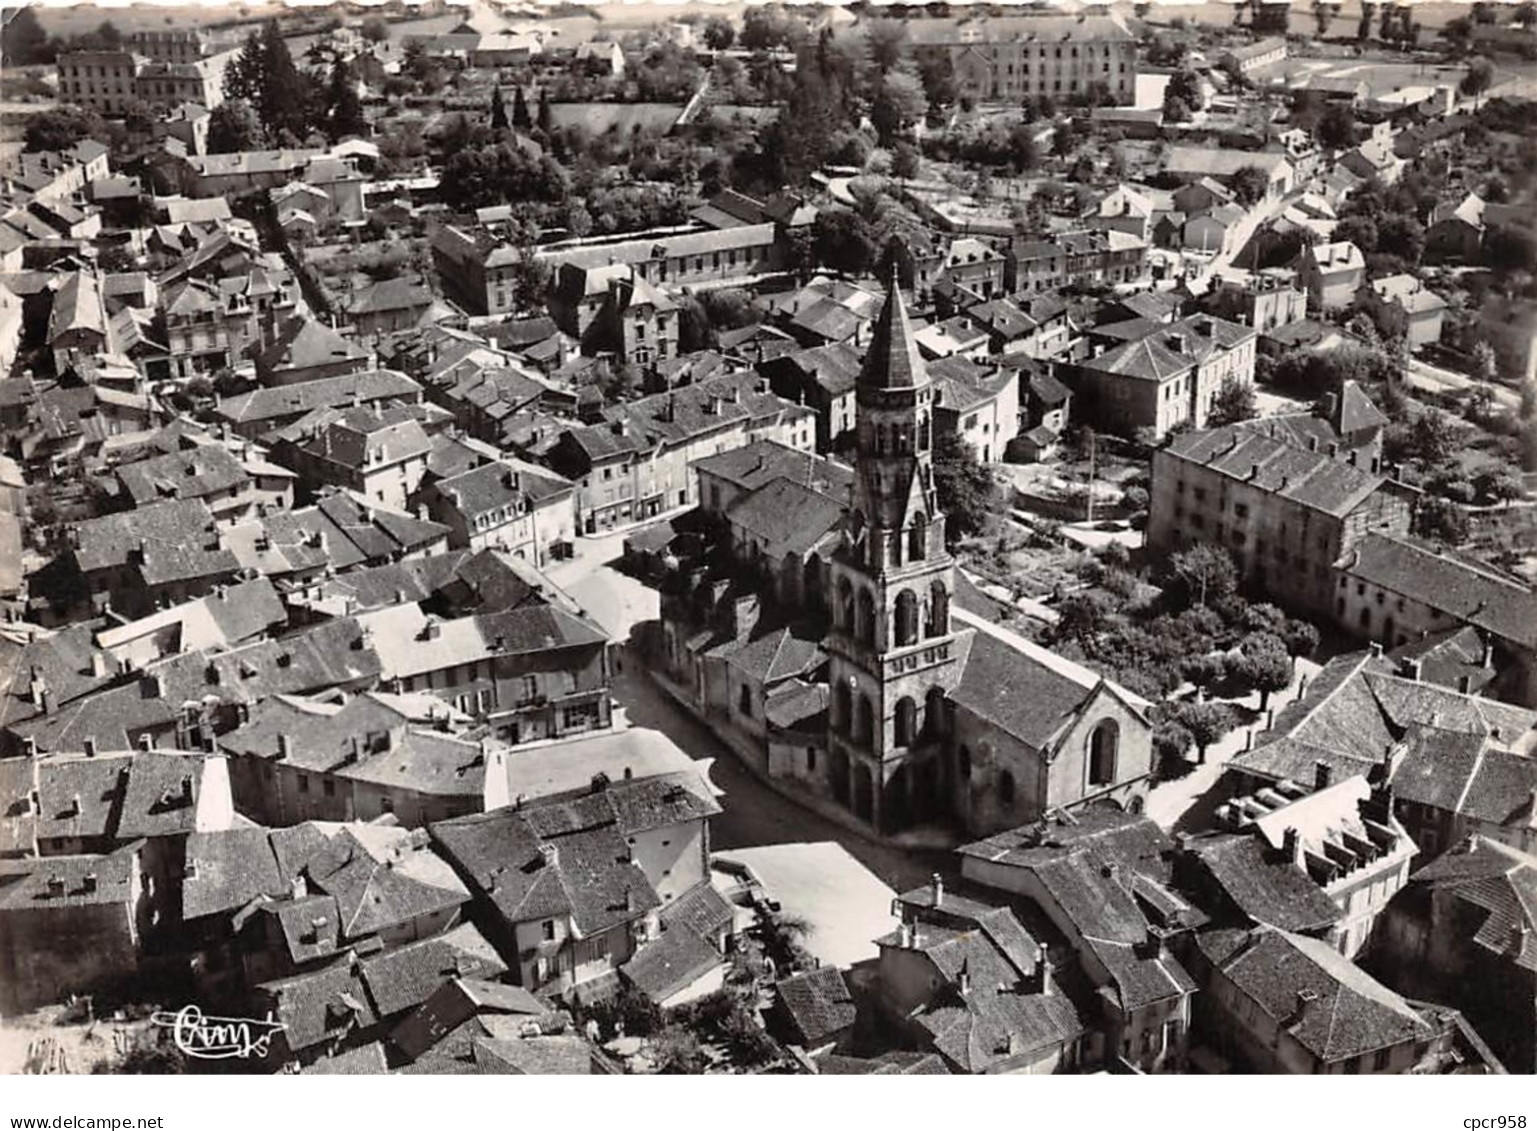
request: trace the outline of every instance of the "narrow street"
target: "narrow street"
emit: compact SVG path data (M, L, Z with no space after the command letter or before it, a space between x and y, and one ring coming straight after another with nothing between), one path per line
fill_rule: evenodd
M712 845L720 850L782 844L836 841L894 890L903 891L926 883L934 871L950 872L956 865L950 853L903 849L861 837L780 795L749 772L726 744L664 693L646 674L629 641L635 625L658 618L658 592L613 567L622 550L625 533L578 538L576 557L546 570L551 579L569 594L622 645L612 693L632 724L662 731L694 759L713 759L711 779L726 795L720 799L725 812L711 822Z
M720 799L724 812L711 822L712 848L722 850L768 845L835 841L898 893L924 884L934 871L951 872L956 864L950 853L901 849L861 837L778 794L747 770L728 746L674 702L638 668L638 662L627 649L622 670L614 680L613 693L633 724L661 730L695 759L713 759L711 781L726 794Z

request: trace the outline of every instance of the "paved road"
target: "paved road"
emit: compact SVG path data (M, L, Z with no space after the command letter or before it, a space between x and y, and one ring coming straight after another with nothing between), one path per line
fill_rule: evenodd
M1255 692L1242 698L1229 700L1233 705L1256 716L1250 724L1238 727L1208 748L1206 761L1184 777L1159 784L1150 792L1145 810L1147 815L1166 831L1197 832L1210 827L1210 819L1215 806L1206 800L1207 795L1217 783L1227 762L1244 750L1248 735L1252 731L1256 737L1266 728L1265 716L1258 712L1259 693ZM1309 660L1297 659L1291 685L1283 691L1271 694L1269 708L1276 713L1296 698L1303 678L1312 679L1320 669L1320 665Z
M927 850L906 850L865 839L774 792L745 769L732 750L722 743L711 731L671 700L638 667L638 663L628 651L614 683L613 694L624 707L630 722L662 731L693 757L715 759L710 778L726 794L721 800L724 812L711 822L712 846L719 850L767 845L830 841L838 842L885 883L899 892L924 884L935 870L953 872L956 865L952 854Z
M1514 390L1496 383L1479 381L1465 374L1431 365L1417 358L1410 357L1408 365L1407 378L1409 385L1435 392L1462 391L1481 384L1490 390L1496 403L1511 411L1520 412L1520 394Z

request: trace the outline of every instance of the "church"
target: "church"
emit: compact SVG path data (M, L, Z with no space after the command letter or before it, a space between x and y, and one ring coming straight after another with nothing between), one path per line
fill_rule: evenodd
M662 586L659 679L761 773L885 836L918 825L943 825L973 837L1037 820L1048 812L1106 800L1140 813L1152 775L1151 727L1146 700L963 607L931 467L935 392L898 289L891 287L857 379L854 467L764 441L696 462L705 548L670 571Z

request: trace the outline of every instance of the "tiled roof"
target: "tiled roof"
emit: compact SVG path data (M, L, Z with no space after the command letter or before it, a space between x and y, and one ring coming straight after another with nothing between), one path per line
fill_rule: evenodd
M257 357L258 367L264 371L303 370L333 365L342 362L366 362L369 357L367 351L313 318L294 316L287 321L269 347Z
M507 972L506 965L473 924L463 923L444 933L371 956L361 963L361 975L382 1017L389 1017L419 1006L449 981L456 978L496 979Z
M160 584L178 580L191 580L235 573L240 563L214 532L214 520L207 506L200 499L170 500L78 523L72 529L75 560L84 573L127 565L142 550L142 559L135 562L146 584Z
M962 1072L983 1073L995 1064L1074 1043L1087 1031L1071 1000L1063 994L997 994L965 999L960 1005L946 1005L922 1013L915 1019L928 1033L935 1049Z
M688 930L703 937L709 937L732 926L735 918L734 908L710 881L706 880L664 904L659 913L659 918L668 928Z
M189 866L182 888L183 917L188 920L223 912L234 912L261 896L276 898L290 893L290 882L279 872L267 828L240 828L216 832L194 832L187 840L186 856Z
M36 912L49 909L63 909L93 906L128 906L137 894L139 855L144 843L136 842L103 856L48 856L29 862L32 870L0 889L0 914L10 911Z
M727 513L728 520L761 546L766 558L778 563L788 555L802 556L809 552L820 540L842 523L847 502L787 478L778 478L734 502Z
M188 450L178 451L118 467L117 475L136 506L145 506L164 499L181 500L223 495L237 490L250 482L251 477L242 464L227 448L216 444L207 444Z
M582 816L569 802L559 807L565 831L541 836L534 822L546 822L557 813L537 816L537 809L506 809L431 825L432 835L441 848L508 924L569 915L583 935L590 935L638 917L661 903L640 869L631 859L630 852L607 807L586 806L590 813L586 827L570 828L571 818Z
M741 489L751 491L777 479L789 480L835 498L845 498L852 486L854 474L850 467L826 457L792 448L771 440L760 440L747 445L697 460L691 465L696 471L716 476Z
M377 1024L379 1017L362 980L361 971L351 956L345 956L321 970L263 984L257 988L259 997L272 1005L275 1020L285 1026L284 1037L290 1050L301 1052L331 1038L341 1037Z
M956 641L963 673L950 695L957 705L1038 750L1050 750L1065 723L1076 714L1094 692L1096 687L1013 646L1006 638L979 629Z
M396 398L413 402L421 399L421 385L404 374L389 369L377 369L274 388L262 388L238 396L221 399L214 410L216 416L234 423L240 423L299 418L318 408L346 406L357 403L369 403Z
M331 837L329 843L307 862L306 869L312 887L336 898L342 935L349 939L366 936L434 914L448 912L468 901L469 893L452 869L427 847L425 833L396 828L379 830L345 827Z
M1262 926L1250 932L1223 930L1200 936L1198 941L1206 955L1235 988L1325 1065L1341 1063L1376 1050L1430 1037L1434 1029L1407 1001L1365 973L1326 942Z
M1339 517L1348 514L1386 484L1384 478L1331 457L1325 452L1307 451L1270 436L1234 426L1178 435L1163 451L1180 460L1201 464L1237 482L1245 482L1258 489L1291 501L1306 508Z
M793 1029L795 1042L805 1047L814 1047L853 1026L857 1012L853 997L841 971L831 965L784 978L774 984L774 990L780 1008Z
M1318 932L1340 921L1344 913L1288 856L1270 850L1261 838L1246 834L1221 834L1192 843L1189 850L1232 903L1253 922L1293 931Z
M1470 913L1463 929L1472 929L1471 942L1528 970L1537 971L1537 858L1495 840L1475 836L1447 851L1410 877L1410 882L1447 894ZM1459 916L1452 921L1462 924Z
M660 937L642 946L638 952L620 968L621 976L640 992L656 1002L663 1002L712 970L724 965L725 960L712 946L695 933L685 929L664 931Z
M1526 583L1466 557L1455 556L1414 540L1370 532L1353 546L1337 566L1343 573L1403 596L1496 637L1513 641L1525 649L1537 648L1537 593Z

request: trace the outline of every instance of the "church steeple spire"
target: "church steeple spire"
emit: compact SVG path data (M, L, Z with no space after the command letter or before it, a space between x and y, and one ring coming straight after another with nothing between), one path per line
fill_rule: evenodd
M915 341L900 289L896 269L894 265L890 276L886 301L875 324L872 339L864 359L859 377L859 386L880 389L919 388L929 384L927 368Z

